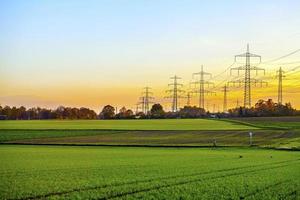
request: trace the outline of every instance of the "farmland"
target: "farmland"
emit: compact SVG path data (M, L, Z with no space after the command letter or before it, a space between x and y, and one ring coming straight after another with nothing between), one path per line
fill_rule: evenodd
M280 118L265 118L263 121L258 118L233 119L225 120L203 119L178 119L156 120L60 120L6 121L0 121L0 142L4 143L33 144L55 144L110 145L172 146L211 146L215 140L218 146L249 146L249 131L254 132L254 137L253 141L255 146L283 148L300 148L300 139L299 118L296 117L288 120L294 124L295 129L291 129L289 123L277 121Z
M8 143L37 144L73 144L96 145L120 145L165 146L211 146L215 140L219 146L248 146L249 142L248 135L249 131L254 132L254 145L265 147L288 148L300 148L300 130L286 127L284 122L275 121L276 118L269 118L264 120L260 120L255 118L246 118L241 121L235 120L189 119L151 120L60 120L10 121L4 121L0 122L0 142ZM292 122L298 126L298 122L299 118L293 118ZM264 128L264 123L269 124L268 128Z
M299 199L300 187L300 151L300 132L298 118L289 119L287 123L277 118L267 118L263 120L252 118L246 118L239 121L235 119L223 120L202 119L142 120L91 120L70 120L4 121L0 121L0 199L151 199L205 199ZM249 131L254 132L253 147L249 148ZM268 148L288 149L297 151L284 151L274 150Z
M159 120L6 120L0 122L0 129L33 129L37 130L50 129L62 129L69 130L67 129L86 130L151 130L246 130L250 128L255 129L257 128L252 126L240 123L228 121L215 120L203 119L161 119Z
M249 199L272 199L276 198L293 199L299 198L300 186L300 158L299 152L294 152L267 150L234 148L230 149L187 149L165 148L92 147L26 146L0 145L1 164L0 169L0 199L35 199L39 198L64 199L86 198L109 199L113 198L128 199L136 198L151 199L155 198L164 199L186 199L196 197L206 199L238 199L242 198Z
M113 145L158 146L212 146L215 140L217 146L249 146L249 135L247 131L125 131L79 130L6 130L4 131L0 131L0 141L4 143L23 144L56 144L79 145ZM298 130L293 131L287 130L254 130L253 143L255 146L279 148L300 148L300 131Z

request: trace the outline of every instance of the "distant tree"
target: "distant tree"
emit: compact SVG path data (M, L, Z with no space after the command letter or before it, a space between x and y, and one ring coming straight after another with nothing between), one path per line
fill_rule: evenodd
M146 118L146 116L143 112L140 112L136 113L135 117L137 118L144 119Z
M115 116L115 118L120 119L124 119L125 117L125 116L127 109L123 106Z
M78 118L81 119L96 119L97 117L97 115L94 111L87 108L82 107L82 108L79 109Z
M275 103L272 99L267 99L269 100L258 100L254 107L248 108L243 107L232 109L229 110L229 116L234 117L253 117L272 116L287 116L296 115L297 111L293 108L292 107L290 103L282 104Z
M129 110L126 110L125 114L125 118L129 119L134 118L134 113L131 109L127 109Z
M24 106L20 106L22 107L18 108L18 113L17 111L18 115L17 113L17 119L23 119L21 120L27 119L27 115L26 108Z
M127 109L124 107L122 107L119 111L118 115L117 113L115 117L118 119L127 119L134 118L134 114L132 110L128 109Z
M99 116L101 119L113 119L115 116L115 111L114 107L110 106L111 105L106 105L102 110Z
M13 107L5 106L4 108L0 106L0 113L1 119L25 120L42 119L96 119L97 115L94 111L87 108L79 108L81 109L68 107L59 106L57 109L53 110L45 108L36 107L27 109L23 106L19 107Z
M184 106L184 107L180 109L179 113L178 113L180 118L198 118L206 116L206 113L204 109L202 108L201 108L194 106Z
M163 108L161 104L156 104L152 105L152 107L150 111L150 114L151 118L164 118L165 116L165 110L164 112Z
M51 113L52 111L50 109L42 108L41 109L39 112L39 119L51 119L51 115L52 117Z

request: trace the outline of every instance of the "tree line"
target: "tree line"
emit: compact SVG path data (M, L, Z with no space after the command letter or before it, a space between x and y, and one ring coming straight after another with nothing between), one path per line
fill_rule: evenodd
M203 118L212 117L216 118L233 117L251 117L274 116L287 116L300 115L300 111L294 109L290 103L280 104L273 102L271 98L267 100L260 100L251 108L246 108L242 107L230 109L228 112L211 113L201 108L194 106L185 106L176 112L166 112L161 104L153 104L148 114L141 112L135 113L130 109L123 107L118 111L112 106L108 105L104 106L100 113L98 114L93 110L84 107L80 108L68 107L60 106L56 109L51 109L36 107L27 109L23 106L20 107L0 106L0 119L19 120L49 119L152 119L175 118Z
M45 108L36 107L27 109L23 106L19 107L15 107L6 106L4 107L0 106L0 119L17 120L24 120L45 119L97 119L97 114L92 110L91 109L82 107L83 108L76 108L59 106L58 108L53 110Z
M291 104L289 103L281 104L273 102L272 98L267 100L260 100L256 103L254 107L248 108L241 107L232 109L229 110L229 116L234 117L260 117L279 116L291 116L300 115L300 111L293 108Z
M114 107L110 105L106 105L102 110L99 115L100 120L101 119L130 119L135 118L146 119L148 118L153 119L174 118L199 118L208 116L204 109L196 107L197 106L186 106L182 108L177 112L168 112L164 111L163 106L160 104L153 104L150 111L148 114L142 113L144 112L139 112L135 114L130 109L128 110L124 107L120 109L118 113L116 113L116 111Z

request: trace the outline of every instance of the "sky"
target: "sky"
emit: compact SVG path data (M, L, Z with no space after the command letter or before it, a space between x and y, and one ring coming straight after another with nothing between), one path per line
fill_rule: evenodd
M258 66L266 69L266 75L260 73L257 77L269 82L267 88L252 87L252 105L258 100L271 98L277 101L277 86L276 71L280 66L287 72L283 82L283 101L292 103L293 107L300 108L300 87L299 83L300 73L296 66L300 66L300 40L300 1L259 0L247 1L230 0L226 1L216 0L208 1L186 0L188 1L161 0L102 0L98 1L52 0L6 1L0 0L0 104L15 106L38 106L54 108L60 105L91 108L98 112L107 103L119 108L123 106L134 109L144 87L151 87L155 101L164 105L166 110L170 109L170 101L165 98L170 76L179 75L185 91L190 89L190 83L193 79L192 74L200 71L202 64L205 71L212 73L213 79L208 79L216 84L216 88L210 88L217 95L207 95L205 99L208 109L222 110L223 94L220 88L228 81L237 79L237 73L229 74L230 70L225 71L229 66L236 67L243 65L245 61L241 59L234 63L234 55L245 53L247 43L249 43L251 52L262 56L262 63ZM238 100L241 105L243 100L243 88L231 87L228 93L228 105L233 108ZM192 97L192 104L197 105L197 93ZM186 99L181 99L180 106L186 104ZM259 60L252 60L252 65L257 65ZM294 51L292 55L277 59Z

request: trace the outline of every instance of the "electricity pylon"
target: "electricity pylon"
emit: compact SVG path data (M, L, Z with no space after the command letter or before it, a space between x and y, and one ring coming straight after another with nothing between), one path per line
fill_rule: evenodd
M189 106L191 105L191 101L190 103L191 99L191 92L188 91L187 94L186 99L187 97L187 101L186 105Z
M211 74L204 71L203 70L203 64L201 67L201 71L193 74L193 79L195 75L196 76L199 76L199 81L191 82L200 87L196 89L192 92L197 93L199 93L199 108L203 108L204 110L204 94L207 93L214 93L205 89L205 85L209 86L208 87L212 84L213 86L213 83L208 81L205 81L205 76L209 76L212 77L212 75Z
M239 99L237 99L236 102L236 108L237 108L241 107L239 105Z
M222 91L224 92L223 107L223 112L227 112L227 95L228 89L226 84L225 86L224 86Z
M138 114L139 112L139 110L140 106L139 108L140 103L136 103L135 106L135 113Z
M282 70L281 66L277 72L278 82L278 104L282 104L282 80L285 76L282 74L286 73Z
M210 107L208 100L206 103L206 111L209 111L209 105Z
M140 97L140 101L139 104L142 104L142 112L147 115L149 114L149 106L151 103L155 103L152 101L154 98L154 97L150 96L154 94L149 90L152 88L148 87L145 87L143 88L142 97Z
M239 87L242 83L244 87L244 107L251 107L251 86L254 82L255 86L256 86L258 82L262 88L262 84L267 84L267 83L261 80L251 78L251 71L255 71L257 76L259 70L263 70L265 75L265 71L263 68L260 68L255 66L251 66L250 62L250 58L252 57L255 58L259 58L259 63L261 63L261 56L254 54L250 53L249 50L249 44L247 44L247 52L243 54L237 55L235 57L235 61L240 57L244 57L246 60L246 62L244 66L237 67L235 68L231 68L231 73L233 69L238 71L238 76L240 71L244 71L244 78L238 79L240 80L232 81L228 82L228 84L233 83L235 86L235 82L239 84Z
M178 79L182 79L181 78L175 75L176 76L169 78L174 80L173 83L168 84L168 86L173 86L173 88L169 90L166 90L167 93L170 93L170 95L165 98L171 98L172 100L172 112L177 112L178 110L178 99L183 97L184 96L179 95L185 91L179 88L183 86L183 84L178 83Z

